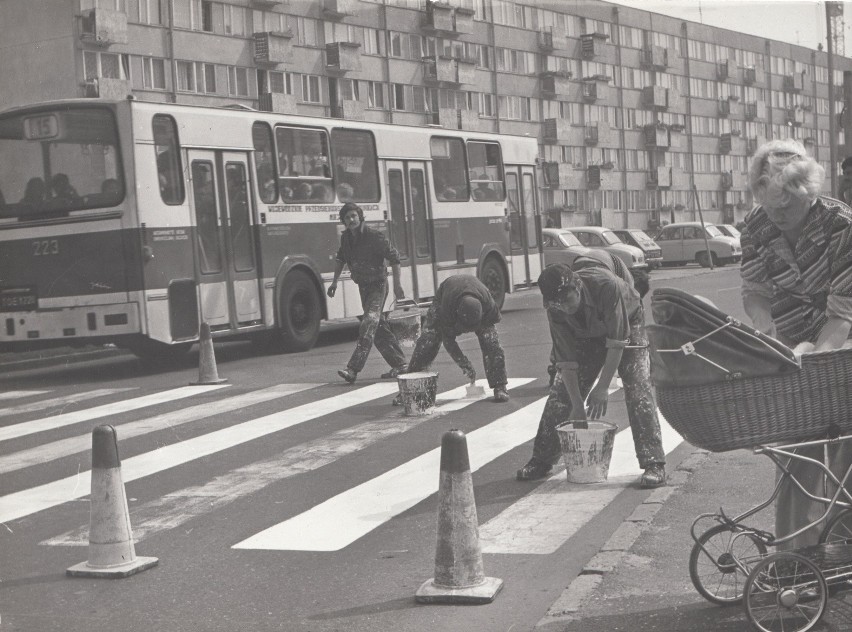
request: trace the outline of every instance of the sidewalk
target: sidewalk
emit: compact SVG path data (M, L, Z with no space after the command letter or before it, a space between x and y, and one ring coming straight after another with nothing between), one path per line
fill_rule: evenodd
M742 605L721 607L704 600L692 586L687 562L693 543L689 530L696 516L723 508L732 516L757 504L769 496L774 484L774 468L768 458L743 450L724 453L710 453L695 449L672 474L669 487L658 489L619 528L578 577L573 580L536 628L542 632L691 632L698 630L725 632L746 632L752 630ZM852 592L829 596L826 613L814 631L837 632L852 630ZM748 521L751 526L772 530L775 515L771 507Z

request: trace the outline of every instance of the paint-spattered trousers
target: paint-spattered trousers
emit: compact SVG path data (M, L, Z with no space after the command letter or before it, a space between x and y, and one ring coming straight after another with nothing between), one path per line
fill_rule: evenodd
M665 457L650 376L650 363L643 317L637 318L637 322L631 324L629 347L624 350L617 372L624 384L626 409L632 432L636 454L640 467L644 469L655 463L665 464ZM561 378L557 375L544 408L533 447L533 461L553 465L562 455L556 426L572 418L571 414L572 408L567 390ZM607 351L604 338L577 339L578 346L576 355L579 359L578 380L581 394L585 400L604 364Z
M409 363L408 372L421 371L429 367L436 357L442 342L456 363L465 371L473 368L463 354L454 338L445 338L438 326L436 307L433 305L428 311ZM487 379L490 388L506 387L507 377L504 351L500 345L497 331L494 325L475 330L481 349Z
M363 369L370 351L374 344L384 359L392 368L401 369L405 364L405 356L396 337L392 331L384 314L383 309L388 290L387 279L375 281L358 285L362 306L364 312L360 325L358 342L346 367L358 373Z

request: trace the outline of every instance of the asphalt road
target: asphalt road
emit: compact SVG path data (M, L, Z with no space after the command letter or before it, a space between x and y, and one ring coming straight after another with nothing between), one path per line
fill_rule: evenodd
M184 388L197 375L195 351L187 366L166 372L150 373L126 355L5 373L0 387L0 630L211 630L360 631L531 630L616 529L652 492L635 488L636 460L619 461L619 475L596 491L564 481L564 471L550 481L530 485L514 481L515 470L527 460L546 388L546 365L550 343L537 291L528 291L509 297L499 329L511 377L516 379L509 404L459 400L463 377L443 351L434 366L439 373L439 402L446 412L426 418L407 418L389 404L396 385L377 379L386 368L375 352L354 388L340 383L334 371L344 365L355 341L353 327L328 327L315 350L300 354L259 357L247 342L216 345L217 368L229 385L219 388ZM505 587L492 604L481 606L416 605L412 595L434 572L438 470L435 456L442 434L453 427L467 432L486 575L502 578ZM101 422L116 425L137 555L159 557L159 567L122 580L69 579L64 569L87 559L89 432ZM708 297L724 310L740 317L737 270L730 267L712 271L690 267L655 272L651 287L677 286ZM626 416L617 393L612 398L609 419L625 428ZM668 461L672 470L692 449L675 441ZM481 369L475 337L465 336L460 345Z

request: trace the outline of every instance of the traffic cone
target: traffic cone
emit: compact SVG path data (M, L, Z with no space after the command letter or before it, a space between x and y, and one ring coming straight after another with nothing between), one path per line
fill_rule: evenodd
M442 441L439 492L438 525L438 535L435 559L435 576L420 586L415 595L417 603L481 604L491 602L503 586L502 579L485 577L479 540L476 509L465 434L459 430L451 430L443 434Z
M218 377L218 374L209 323L204 322L201 326L199 342L199 375L198 380L190 383L190 385L207 385L225 383L227 379Z
M91 497L88 560L67 569L66 574L73 577L119 578L129 576L157 565L159 559L152 557L137 557L132 536L128 508L120 466L115 427L108 425L100 425L93 430L92 445Z

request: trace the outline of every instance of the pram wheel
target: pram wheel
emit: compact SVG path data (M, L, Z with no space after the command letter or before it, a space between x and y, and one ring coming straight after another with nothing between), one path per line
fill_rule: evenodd
M819 544L852 544L852 509L846 508L842 510L830 520L820 535Z
M824 613L828 597L828 588L823 574L815 564L803 556L788 552L782 552L766 557L753 567L746 582L744 597L747 617L755 628L763 632L806 632L816 625Z
M718 605L732 605L742 602L744 585L748 571L755 562L765 556L767 552L766 546L756 535L744 534L734 540L735 533L729 525L717 524L701 535L691 551L689 562L690 577L697 591L707 600ZM746 568L744 573L734 562L734 558Z

